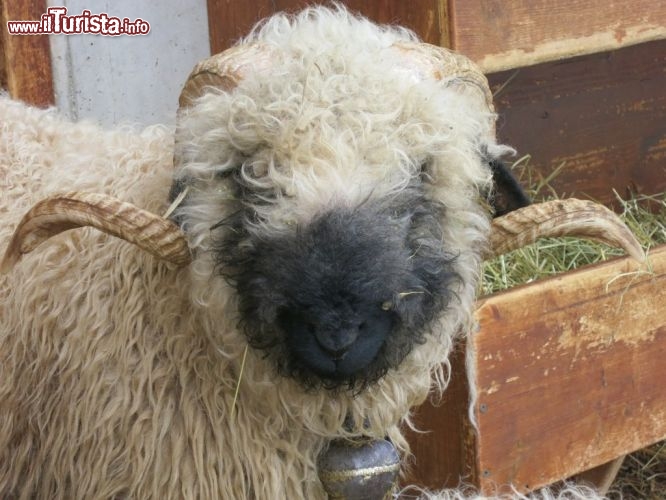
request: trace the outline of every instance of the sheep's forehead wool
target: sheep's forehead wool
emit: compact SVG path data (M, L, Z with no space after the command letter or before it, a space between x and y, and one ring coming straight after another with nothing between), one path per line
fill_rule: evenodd
M433 189L440 186L462 186L465 190L489 182L489 174L478 162L479 141L488 135L489 113L479 112L479 96L472 91L469 95L431 77L418 81L402 66L405 56L392 46L397 42L411 42L416 38L406 30L381 28L352 16L317 12L322 17L289 19L285 17L273 18L244 42L258 44L270 52L273 64L259 66L256 70L246 69L245 76L231 92L206 94L184 117L182 128L192 139L188 146L188 160L180 175L195 179L238 169L255 185L287 198L265 215L274 229L290 222L305 222L327 204L353 206L370 197L380 198L404 188L418 175L424 165L437 173ZM456 205L456 199L447 199L447 203Z

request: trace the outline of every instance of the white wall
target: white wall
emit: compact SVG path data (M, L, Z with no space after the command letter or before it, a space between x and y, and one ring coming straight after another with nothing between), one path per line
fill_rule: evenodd
M210 55L207 23L206 0L77 0L48 0L49 6L65 6L68 10L67 15L79 15L85 9L94 14L104 13L133 21L139 17L149 23L151 29L148 35L114 37L89 34L66 35L56 34L50 36L56 99L56 105L73 119L91 118L106 125L131 122L145 125L157 123L174 124L180 88L196 62Z

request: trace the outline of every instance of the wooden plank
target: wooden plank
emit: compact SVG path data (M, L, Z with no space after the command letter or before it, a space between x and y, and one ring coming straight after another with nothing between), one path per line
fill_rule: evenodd
M358 12L378 23L402 25L413 30L426 41L435 44L448 44L448 21L445 0L414 0L410 2L399 0L346 0L342 2L351 10ZM219 52L227 48L248 32L255 23L273 13L280 11L294 12L312 4L330 4L326 1L296 0L260 0L252 3L223 0L208 0L209 26L212 53Z
M54 97L49 42L47 35L9 35L6 26L7 20L39 20L42 14L46 12L46 0L26 0L18 2L5 0L0 2L0 24L3 28L0 32L3 63L7 89L12 97L36 106L48 106L54 104Z
M495 492L496 485L513 484L521 491L528 491L594 467L666 438L666 366L663 362L666 353L666 245L650 253L653 274L635 274L639 267L634 261L624 258L584 269L483 299L478 303L477 318L481 327L473 341L476 363L478 450L481 486L486 493Z
M443 488L455 488L462 483L469 484L478 482L478 473L476 451L477 447L476 436L468 418L469 404L469 389L465 366L465 346L461 344L457 346L451 356L451 381L445 392L441 401L429 401L414 410L413 421L419 433L405 428L406 435L414 457L408 465L406 477L401 481L405 485L417 485L435 490Z
M257 21L272 14L275 10L272 0L256 0L252 2L243 2L235 0L207 0L210 45L212 54L221 52L232 45L240 38L246 35Z
M562 168L551 184L560 195L591 198L611 206L616 200L612 189L627 197L630 191L652 195L666 190L666 39L626 48L621 50L526 68L489 75L490 86L495 92L504 87L496 97L496 105L500 116L498 126L499 140L516 148L519 156L531 154L531 165L546 176L563 164Z
M629 0L609 2L605 0L481 0L450 0L450 6L452 47L476 61L488 73L586 54L611 50L648 41L666 38L666 2L650 0Z

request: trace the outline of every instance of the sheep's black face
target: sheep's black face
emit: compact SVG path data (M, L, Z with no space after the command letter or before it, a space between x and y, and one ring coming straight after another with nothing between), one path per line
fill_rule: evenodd
M456 275L453 269L454 257L443 248L440 224L443 208L427 200L419 188L411 188L384 202L367 202L356 208L336 208L321 214L304 227L297 227L289 234L266 236L246 229L254 214L243 210L219 227L218 260L220 272L234 284L238 293L242 326L251 346L266 351L267 358L274 360L280 372L293 377L307 387L347 388L359 390L382 377L389 369L397 367L417 342L422 342L429 326L448 304Z

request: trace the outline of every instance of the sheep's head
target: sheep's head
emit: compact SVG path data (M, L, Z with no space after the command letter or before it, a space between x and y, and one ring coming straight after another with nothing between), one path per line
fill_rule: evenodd
M490 186L491 172L480 151L492 135L491 101L485 78L465 59L440 48L410 42L370 44L360 55L342 47L299 53L274 46L262 39L205 61L196 68L183 91L177 136L176 175L172 198L187 188L188 194L174 216L204 254L212 255L214 266L205 270L222 277L234 287L241 327L251 346L264 351L282 373L293 377L306 386L359 389L379 379L388 369L397 368L414 346L423 343L435 324L461 295L472 295L479 251L486 237L488 221L477 199L481 190Z
M175 155L176 173L170 198L180 201L172 222L99 195L72 194L44 201L32 210L21 223L2 263L5 270L21 256L54 233L87 224L125 238L176 264L185 264L193 253L192 276L202 302L215 309L205 296L209 288L232 286L237 300L218 314L236 314L248 343L263 352L280 371L308 387L350 388L356 392L400 365L405 357L428 338L454 334L471 309L478 267L488 241L489 217L479 199L491 186L493 155L501 151L494 143L492 104L485 77L466 59L443 49L412 41L388 42L381 37L361 52L356 41L340 41L340 46L320 47L321 51L287 51L265 42L249 42L199 64L182 92ZM620 232L605 234L595 226L570 224L587 206L563 204L504 218L502 238L490 242L502 248L546 234L575 233L630 241L618 221L610 222ZM606 210L604 220L613 218Z

